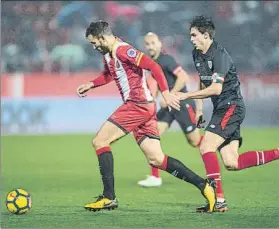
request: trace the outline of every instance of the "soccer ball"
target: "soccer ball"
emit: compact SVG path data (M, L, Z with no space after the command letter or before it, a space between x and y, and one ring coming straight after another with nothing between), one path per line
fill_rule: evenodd
M28 193L28 192L22 189L16 189L8 193L6 200L6 206L8 210L9 211L14 214L23 214L27 212L31 209L31 203L32 205L31 197Z

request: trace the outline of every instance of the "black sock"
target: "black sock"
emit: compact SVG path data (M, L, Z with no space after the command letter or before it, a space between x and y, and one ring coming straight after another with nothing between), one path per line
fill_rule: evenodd
M202 178L192 171L181 162L178 160L171 157L167 157L166 155L167 159L167 163L165 171L166 171L176 177L192 184L201 190L204 188L205 184L205 179Z
M102 178L104 188L103 193L104 196L109 199L115 199L114 180L114 176L113 171L114 167L113 156L111 151L104 151L106 152L102 152L98 157L99 163L99 167Z

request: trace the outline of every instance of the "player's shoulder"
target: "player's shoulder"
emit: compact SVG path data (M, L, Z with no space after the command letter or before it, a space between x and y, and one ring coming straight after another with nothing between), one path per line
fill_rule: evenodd
M171 60L174 60L174 57L166 52L164 51L163 50L160 54L159 58L158 56L158 61L161 62L167 62Z
M214 41L213 44L214 48L213 49L213 56L215 56L219 54L220 56L220 54L223 55L228 55L229 57L229 54L227 50L223 45L218 42Z
M136 56L138 52L138 50L130 44L121 40L122 41L117 41L114 47L113 47L115 55L117 56L122 55L127 55L128 57L132 57L132 58Z

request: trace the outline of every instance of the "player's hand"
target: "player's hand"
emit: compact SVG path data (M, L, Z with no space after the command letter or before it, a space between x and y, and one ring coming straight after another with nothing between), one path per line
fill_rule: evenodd
M90 90L90 89L94 87L93 83L92 82L88 82L90 83L83 84L78 87L76 91L78 96L80 97L84 97L87 96L86 92Z
M162 94L166 103L169 108L173 108L179 111L180 109L180 101L178 97L174 94L169 92L170 91L165 91L163 92L162 93Z
M159 103L161 108L166 108L167 106L167 105L163 97L162 96L161 94L160 98L160 102Z
M188 98L188 93L179 92L175 92L175 94L180 100L184 100Z
M200 109L196 109L195 117L197 124L200 117L201 116L203 116L203 111Z
M205 126L205 122L206 122L204 118L203 119L203 115L202 111L197 111L196 114L196 118L197 126L196 124L197 128L204 128Z

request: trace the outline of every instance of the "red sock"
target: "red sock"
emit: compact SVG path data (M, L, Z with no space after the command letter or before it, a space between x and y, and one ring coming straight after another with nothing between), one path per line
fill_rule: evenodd
M151 166L151 172L152 176L154 176L158 178L160 177L159 170L158 168Z
M238 159L238 170L240 170L251 167L256 166L262 165L270 162L274 160L279 159L279 150L277 149L272 149L274 150L258 151L249 151L240 155Z
M217 156L215 152L208 152L204 154L203 153L202 158L204 162L207 175L208 178L213 178L216 182L217 185L216 190L217 197L221 198L225 198L224 197L221 180L220 169L220 168Z

